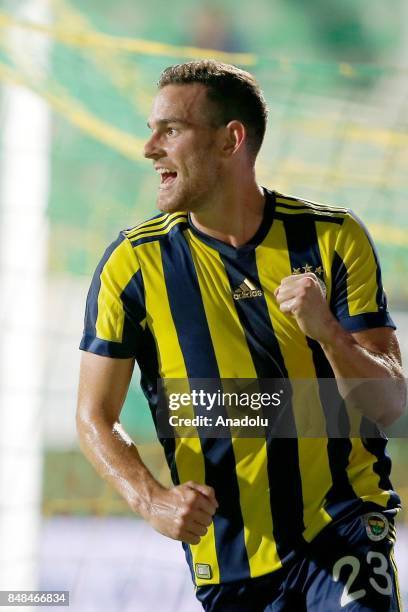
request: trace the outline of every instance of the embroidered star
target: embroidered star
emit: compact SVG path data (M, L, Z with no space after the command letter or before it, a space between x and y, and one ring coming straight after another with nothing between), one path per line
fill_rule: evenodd
M301 269L300 267L298 268L293 268L292 273L296 275L301 274Z
M303 268L305 272L306 273L311 272L313 270L313 266L309 265L310 264L305 264L303 267Z
M323 270L322 266L319 266L315 268L315 273L319 275L322 275L323 274Z

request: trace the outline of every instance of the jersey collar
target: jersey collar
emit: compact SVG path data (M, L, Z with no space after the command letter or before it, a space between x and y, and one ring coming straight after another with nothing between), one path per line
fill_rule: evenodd
M251 252L262 242L270 230L273 220L274 212L276 204L276 193L263 187L265 198L264 216L258 229L252 238L246 243L237 248L233 246L206 234L195 227L192 221L190 213L188 213L188 220L189 228L194 235L198 237L201 241L215 249L224 255L234 258L242 257Z

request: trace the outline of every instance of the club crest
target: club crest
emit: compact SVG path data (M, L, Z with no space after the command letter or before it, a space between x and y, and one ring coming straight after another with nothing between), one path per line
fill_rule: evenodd
M367 535L371 541L379 541L383 539L388 535L389 529L389 523L386 517L380 513L374 512L363 515L363 518Z

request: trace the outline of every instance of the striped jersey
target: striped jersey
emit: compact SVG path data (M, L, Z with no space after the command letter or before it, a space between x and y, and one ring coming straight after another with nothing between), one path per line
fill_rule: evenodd
M318 379L335 377L319 343L303 335L294 317L281 312L273 293L285 276L311 271L324 281L331 310L344 329L353 332L384 326L395 328L387 309L377 254L366 229L350 210L313 203L265 190L266 200L263 222L249 243L237 248L217 240L196 229L187 213L163 213L133 228L121 231L117 240L109 246L96 269L88 295L81 349L112 358L135 358L141 370L141 385L155 420L158 402L157 384L160 379L259 379L283 376L288 379ZM364 512L367 507L396 508L401 503L389 480L390 465L385 438L235 438L211 439L200 437L161 439L174 484L191 480L213 486L219 506L210 527L198 545L183 545L195 584L199 585L234 581L258 576L278 570L305 542L310 542L326 525L350 512ZM331 410L323 392L318 399L323 420ZM292 399L294 419L301 410L294 395Z

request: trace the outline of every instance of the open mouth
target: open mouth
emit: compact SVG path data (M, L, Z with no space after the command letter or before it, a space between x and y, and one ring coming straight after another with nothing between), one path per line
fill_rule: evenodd
M163 168L158 168L157 171L159 172L160 176L160 187L167 187L174 183L177 177L177 172L175 171L171 171L167 169Z

